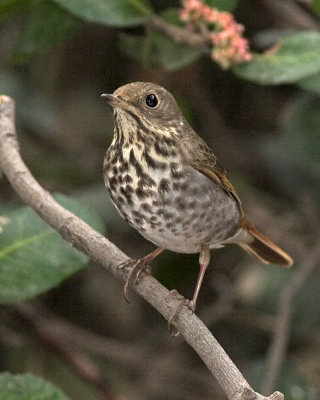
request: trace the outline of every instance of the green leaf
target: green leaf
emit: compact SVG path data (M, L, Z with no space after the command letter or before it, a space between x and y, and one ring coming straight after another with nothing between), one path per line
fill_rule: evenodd
M200 57L201 53L199 50L180 43L176 43L170 38L156 31L152 31L147 36L128 35L124 34L120 36L119 49L129 57L147 66L156 67L162 67L170 71L175 71L193 62ZM161 14L161 17L166 21L175 25L183 25L183 23L179 20L178 9L170 8Z
M50 227L28 207L23 207L3 215L9 219L10 223L6 225L4 230L0 237L0 303L15 303L32 298L56 286L75 272L85 267L88 261L88 257L72 247L59 236L57 232ZM64 196L58 195L57 201L99 231L103 231L101 219L95 212Z
M304 78L320 72L320 33L314 32L299 32L285 37L275 46L275 50L279 45L279 49L276 51L255 56L252 61L233 68L234 73L242 78L252 81L259 84L269 84L273 85L289 83L294 83Z
M72 14L82 19L87 22L91 22L104 25L122 27L139 25L145 21L146 17L146 12L142 10L146 10L150 9L146 1L138 0L133 1L131 0L52 0Z
M238 0L204 0L203 2L211 7L217 8L218 10L222 11L226 11L231 12L234 10L238 3Z
M0 19L8 18L8 16L21 11L21 10L26 9L31 0L1 0L0 5Z
M320 0L313 0L313 10L316 14L320 15Z
M68 400L69 398L59 389L49 382L41 378L35 376L31 374L15 375L8 373L0 373L0 400Z
M48 1L35 2L30 8L26 21L19 38L15 50L14 59L17 60L34 53L48 48L53 45L63 41L77 31L82 24L80 20L74 17L56 5Z
M180 44L178 45L168 38L154 31L150 37L143 37L135 35L121 35L119 45L120 50L129 57L147 66L156 67L162 67L170 71L178 70L196 60L201 55L199 51L185 45Z

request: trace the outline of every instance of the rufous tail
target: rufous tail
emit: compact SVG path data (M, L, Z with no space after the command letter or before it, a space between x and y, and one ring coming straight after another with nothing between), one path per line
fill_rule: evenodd
M261 261L265 263L270 263L277 264L282 266L289 267L293 264L292 258L285 252L265 236L246 220L244 220L242 224L243 229L247 231L253 239L252 241L245 243L238 243L242 248L250 254L256 257Z

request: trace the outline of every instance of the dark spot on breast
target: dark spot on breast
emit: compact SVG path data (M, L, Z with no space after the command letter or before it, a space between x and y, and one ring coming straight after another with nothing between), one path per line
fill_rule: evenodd
M142 203L141 206L141 208L145 211L151 213L149 212L153 212L152 211L151 207L149 203Z
M133 210L132 213L135 217L142 219L143 219L143 215L138 211L137 210Z
M177 163L173 162L171 162L170 165L171 175L173 179L182 179L183 177L183 176L182 172L178 170L179 167Z
M143 199L147 197L147 192L148 191L144 190L143 189L138 187L136 190L136 194L139 199Z
M151 216L150 221L154 223L157 222L158 219L157 216Z
M139 181L138 183L138 187L141 188L148 187L152 187L156 185L155 181L149 176L145 174L143 174L143 175Z
M118 174L118 169L115 165L112 169L113 174L116 175Z
M161 138L162 142L166 144L169 148L177 143L176 142L174 139L168 138L164 136L164 137Z
M156 141L154 145L154 149L157 154L162 156L167 157L169 156L169 152L167 148L159 143L159 141Z
M176 205L178 209L183 210L186 208L186 204L184 199L180 197L178 197L177 199L176 197L175 204Z
M174 214L172 213L166 212L168 213L164 213L163 217L165 218L163 219L170 220L174 217Z
M146 147L142 154L148 166L153 169L166 169L167 165L165 162L162 162L154 159L150 154L147 148Z
M190 201L188 205L189 208L194 209L196 207L197 203L197 201Z
M170 183L168 179L162 178L159 184L158 190L160 191L158 192L165 193L163 192L168 192L170 187Z
M116 189L116 185L117 187L118 182L117 178L114 176L115 177L111 177L108 181L108 185L112 191L115 191Z
M123 177L123 181L126 183L132 183L133 181L132 177L128 174L127 174Z
M120 192L125 198L127 202L127 204L131 204L130 205L133 203L132 198L132 197L129 191L126 190L126 187L121 186L119 190L120 190Z
M143 172L141 164L138 162L135 156L134 151L135 150L131 149L129 154L129 158L130 162L135 169L137 176L140 177L143 175Z
M134 223L138 225L142 225L143 221L143 220L137 217L135 218L134 219Z
M136 138L138 142L142 142L143 140L143 135L140 129L138 129L136 133Z
M122 196L118 196L117 198L117 202L123 204L125 201L123 197Z
M127 172L128 170L128 163L127 161L123 161L120 166L119 168L119 172L122 173Z
M182 217L177 217L174 219L174 223L177 224L178 224L182 222Z

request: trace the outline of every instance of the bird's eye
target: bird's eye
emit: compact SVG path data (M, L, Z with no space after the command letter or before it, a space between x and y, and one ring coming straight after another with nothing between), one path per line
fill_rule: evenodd
M155 108L156 107L158 103L158 99L156 95L154 94L149 94L146 98L146 102L147 106L151 108Z

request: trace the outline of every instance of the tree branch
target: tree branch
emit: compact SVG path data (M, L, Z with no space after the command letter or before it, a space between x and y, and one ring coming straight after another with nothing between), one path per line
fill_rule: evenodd
M180 28L177 26L169 23L160 18L155 15L152 15L149 20L150 25L171 38L171 39L177 43L182 43L200 49L203 53L210 54L210 38L204 34L195 33L184 28Z
M14 121L14 103L12 99L6 96L0 96L0 166L14 189L23 201L31 207L46 222L52 227L68 242L74 247L83 252L112 273L116 277L124 281L128 274L128 269L120 269L116 267L129 258L106 238L101 235L80 219L57 203L48 192L44 190L34 178L20 156ZM183 307L174 322L175 327L198 354L219 383L226 394L229 400L283 400L283 394L276 392L267 398L254 391L205 325L187 307ZM143 274L133 289L157 310L167 321L180 302L174 296L170 296L168 290L150 275Z

